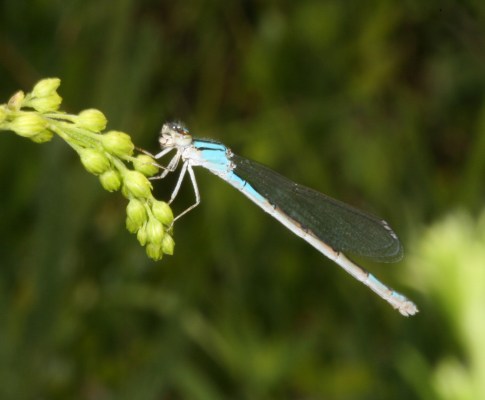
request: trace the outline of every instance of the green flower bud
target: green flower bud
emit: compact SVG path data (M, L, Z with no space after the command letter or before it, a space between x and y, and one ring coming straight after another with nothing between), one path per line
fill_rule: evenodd
M170 207L167 203L162 201L154 200L152 204L152 210L153 214L156 218L159 221L163 224L167 226L171 224L173 222L174 216L173 218L173 213Z
M99 175L107 171L110 167L110 163L107 157L101 152L97 150L91 149L81 149L79 153L81 161L85 168L92 174Z
M123 132L117 131L110 131L100 136L102 144L106 150L114 155L119 156L131 156L134 150L134 146L129 135Z
M140 227L137 232L137 239L142 246L146 246L145 245L147 242L147 236L146 225Z
M148 198L151 194L152 185L149 181L144 175L137 171L127 170L123 175L123 195L129 199L133 197L138 198Z
M7 113L4 106L0 106L0 127L1 125L4 121L5 121L7 117Z
M53 132L48 130L45 130L29 138L33 141L37 143L44 143L50 141L53 137L54 136Z
M160 169L156 166L155 161L152 157L149 156L144 154L139 154L136 158L133 163L135 169L140 172L144 174L146 176L152 176L158 173Z
M50 95L55 92L60 85L61 82L59 78L46 78L48 79L43 79L36 84L33 89L31 93L33 98L34 97L45 97Z
M18 110L22 107L24 99L25 99L25 95L23 91L18 91L10 98L8 102L7 107L12 110Z
M62 102L62 98L55 92L47 96L41 97L33 97L25 101L23 105L30 107L41 113L56 111L58 110L60 105Z
M120 176L118 172L112 169L109 169L103 173L99 176L100 181L104 189L110 192L113 192L119 190L121 186L121 180Z
M146 253L148 257L155 261L157 261L161 260L163 256L163 252L161 246L162 245L149 243L146 247Z
M105 115L100 111L96 109L87 109L80 112L76 119L76 122L79 127L87 129L93 132L100 132L105 129L107 122Z
M174 255L173 254L175 243L171 235L167 234L165 234L162 241L162 249L163 253L170 255Z
M130 233L137 233L137 232L139 229L140 228L134 221L127 217L125 222L126 228Z
M161 222L154 218L150 218L146 226L147 239L148 243L156 244L161 245L164 235L164 231L163 226Z
M135 199L131 199L128 204L126 210L127 216L138 229L147 221L147 213L143 202L139 200Z
M8 126L9 130L10 129L19 135L25 137L30 138L44 131L48 124L46 120L38 114L34 113L26 113L15 118Z

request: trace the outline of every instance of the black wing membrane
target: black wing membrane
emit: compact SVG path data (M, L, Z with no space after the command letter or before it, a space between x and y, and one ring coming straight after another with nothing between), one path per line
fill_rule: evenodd
M330 246L336 251L347 252L382 262L394 262L402 258L402 247L397 236L390 227L387 222L309 188L295 183L265 166L234 154L231 159L235 166L234 173L245 180L274 206L279 209L292 220Z

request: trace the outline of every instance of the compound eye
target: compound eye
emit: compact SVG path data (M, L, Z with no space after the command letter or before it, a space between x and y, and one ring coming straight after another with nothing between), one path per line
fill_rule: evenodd
M188 135L188 130L183 126L179 124L174 124L173 129L178 133L184 136Z

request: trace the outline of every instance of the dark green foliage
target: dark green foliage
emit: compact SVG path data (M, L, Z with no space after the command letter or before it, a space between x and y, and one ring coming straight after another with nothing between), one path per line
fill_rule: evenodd
M64 109L75 112L91 107L104 111L110 128L130 132L136 145L156 153L158 132L165 119L182 119L194 135L218 139L242 155L266 164L288 177L388 220L404 242L404 261L396 265L364 263L384 281L414 299L422 312L408 320L221 181L205 172L196 171L203 203L175 224L175 255L157 263L150 261L136 240L125 230L125 202L101 189L96 179L82 168L75 153L59 140L41 146L7 133L0 134L0 399L357 399L464 398L469 383L471 398L484 398L485 366L477 349L485 348L482 315L472 312L485 309L482 246L483 218L478 219L485 193L485 7L481 1L260 1L4 1L0 7L0 103L19 89L28 91L41 77L61 77ZM155 183L158 199L169 199L175 176ZM188 183L172 206L180 212L194 200ZM476 266L467 281L464 276L465 266ZM442 279L441 270L453 279Z

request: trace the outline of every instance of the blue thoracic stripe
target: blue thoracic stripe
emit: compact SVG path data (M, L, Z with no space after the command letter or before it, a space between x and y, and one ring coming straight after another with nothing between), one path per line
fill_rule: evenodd
M233 171L234 165L232 161L233 154L230 160L227 155L228 151L227 147L221 143L215 141L202 139L196 139L193 143L196 148L201 152L203 159L209 163L206 167L210 170L247 195L255 201L262 203L267 200L257 191L243 178L238 175L237 169Z
M211 171L222 177L225 174L229 172L231 168L231 164L227 157L227 148L222 144L214 141L206 140L193 140L194 147L198 149L202 157L205 162L204 166Z
M213 140L207 139L198 139L193 141L193 144L195 148L203 150L215 150L226 151L227 147L221 143Z

